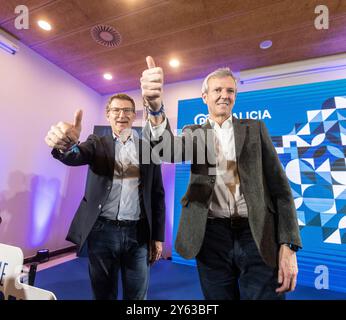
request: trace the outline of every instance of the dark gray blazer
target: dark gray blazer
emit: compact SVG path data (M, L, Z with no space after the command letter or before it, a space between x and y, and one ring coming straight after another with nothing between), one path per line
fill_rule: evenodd
M112 135L104 136L98 136L92 133L87 140L78 146L80 152L76 153L70 152L66 154L61 154L58 150L53 149L52 154L56 159L69 166L89 165L90 171L86 187L84 196L70 226L66 240L68 240L78 245L79 249L81 250L107 199L111 189L113 179L115 160L115 147ZM152 163L142 164L142 140L135 137L135 143L139 157L140 171L140 184L139 188L142 213L146 219L148 228L147 236L147 241L151 240L164 241L165 223L165 199L160 165L156 165Z
M249 222L254 240L265 263L273 267L277 267L279 244L284 243L291 243L302 247L294 202L288 181L266 128L262 121L245 119L241 121L233 117L233 123L235 139L236 156L241 186L248 208ZM187 259L194 258L199 252L203 242L206 226L207 216L215 181L215 156L214 145L206 142L211 140L206 138L207 132L213 132L208 120L204 125L195 125L184 127L182 136L174 137L168 123L166 134L158 141L151 141L157 151L161 148L161 155L165 161L173 162L191 160L190 181L186 192L181 200L182 208L181 216L175 244L176 251L183 257ZM204 153L208 161L204 164L198 164L197 153ZM146 138L151 134L148 124L144 131ZM172 149L167 156L164 151L168 148Z

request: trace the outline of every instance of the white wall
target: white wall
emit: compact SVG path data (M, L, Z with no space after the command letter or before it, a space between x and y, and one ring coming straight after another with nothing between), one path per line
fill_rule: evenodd
M240 80L244 80L245 84L240 85L239 91L251 91L271 88L288 86L320 82L342 79L346 78L346 54L336 55L295 62L263 68L248 70L241 72L239 76Z
M0 242L21 247L26 257L33 255L40 248L59 249L72 244L64 240L67 233L67 229L83 193L86 174L86 168L75 168L71 169L61 164L50 156L50 150L43 140L51 125L61 120L66 121L73 121L74 110L81 107L84 111L83 128L81 140L85 139L88 133L92 132L93 125L97 123L100 117L101 96L27 47L19 43L20 48L19 53L13 56L0 49L0 126L1 130L0 141L1 148L0 171L0 215L3 221L0 227Z

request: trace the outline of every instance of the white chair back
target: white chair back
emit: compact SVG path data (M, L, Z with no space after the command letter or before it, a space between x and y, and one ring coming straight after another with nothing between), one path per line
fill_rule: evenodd
M31 286L20 282L21 274L22 276L23 263L24 259L22 250L20 248L3 244L0 243L0 300L56 300L56 296L52 292Z

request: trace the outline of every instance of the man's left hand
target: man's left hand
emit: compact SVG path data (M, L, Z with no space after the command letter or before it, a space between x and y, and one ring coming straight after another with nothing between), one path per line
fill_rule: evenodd
M150 244L149 251L149 260L150 264L152 264L156 262L156 261L160 259L162 253L163 243L159 241L152 240Z
M278 281L281 286L275 290L278 293L282 293L292 291L295 289L297 280L298 270L296 255L297 254L286 245L282 244L280 248L279 255L279 262Z

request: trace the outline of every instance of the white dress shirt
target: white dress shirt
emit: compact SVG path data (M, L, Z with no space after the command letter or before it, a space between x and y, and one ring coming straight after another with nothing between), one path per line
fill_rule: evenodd
M229 218L231 216L235 216L248 217L248 211L244 197L241 193L239 176L237 168L234 132L232 120L232 115L228 119L223 122L221 126L210 118L208 120L215 133L215 145L217 162L216 167L216 178L211 203L209 208L211 217ZM164 120L160 125L153 127L149 121L150 128L153 138L156 139L163 134L167 124L166 116Z
M140 173L139 164L137 154L136 147L132 133L126 142L122 142L113 132L113 136L115 145L115 163L112 187L108 197L101 213L103 217L114 220L140 220L140 204L139 195Z

